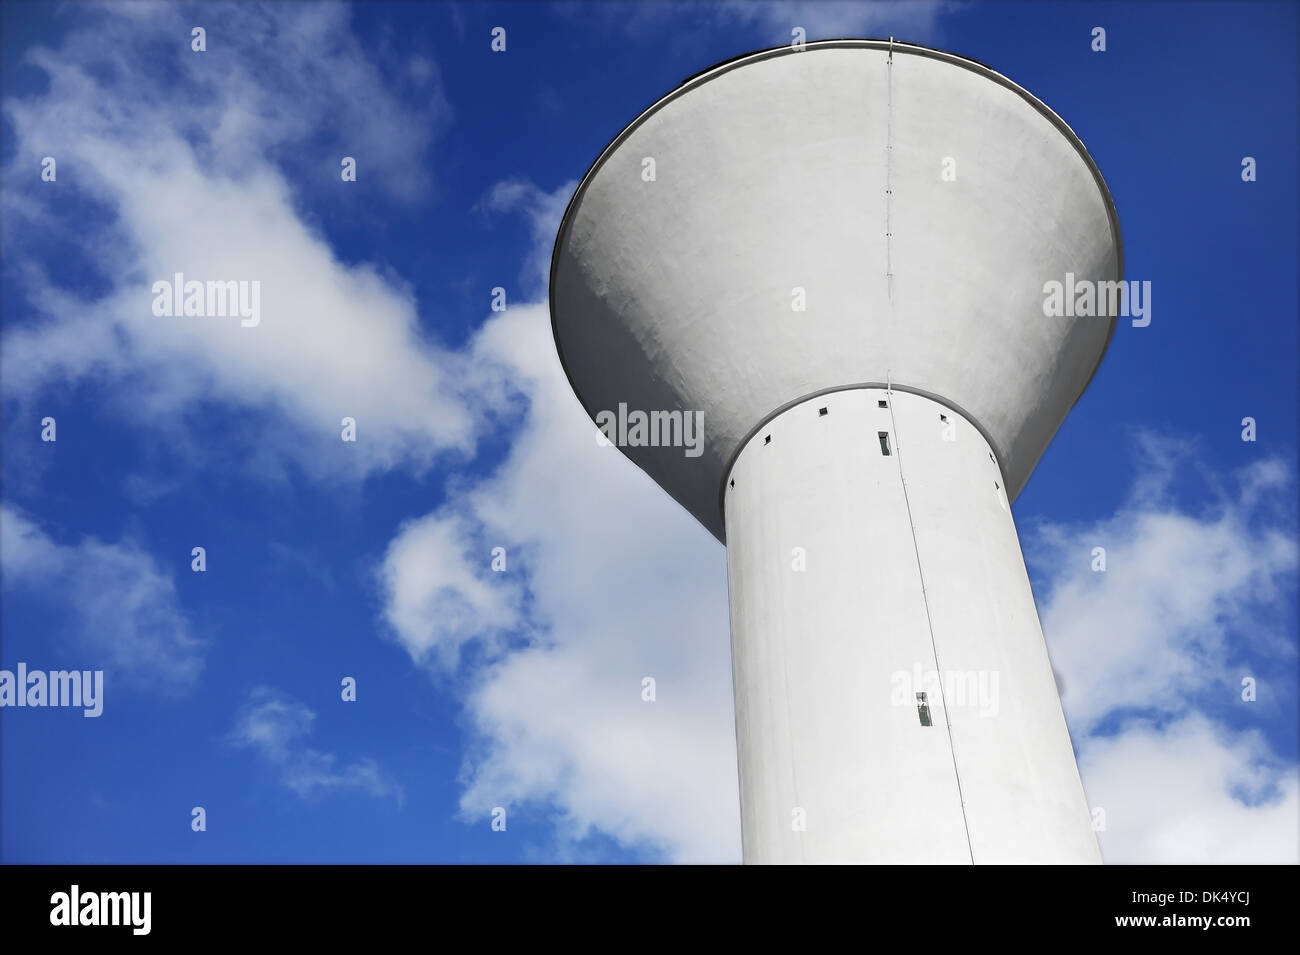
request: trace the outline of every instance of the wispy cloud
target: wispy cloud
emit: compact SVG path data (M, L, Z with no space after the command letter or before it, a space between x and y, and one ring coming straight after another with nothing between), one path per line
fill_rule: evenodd
M26 59L49 79L47 89L4 102L15 134L4 194L7 267L26 293L34 320L7 323L2 352L5 398L26 399L70 382L95 381L131 419L183 431L186 414L205 402L278 413L251 417L243 436L263 430L278 440L248 441L239 459L272 472L284 457L314 475L357 475L402 464L426 467L439 452L465 452L474 443L475 419L457 393L448 354L421 333L413 292L381 262L343 262L300 208L304 191L328 205L330 192L351 188L339 178L341 156L355 156L362 176L400 199L428 190L426 150L447 115L432 64L412 71L367 55L350 31L345 6L285 4L204 6L199 18L169 4L152 7L146 17L128 4L86 9L87 28L72 31L57 50L35 48ZM189 280L260 282L260 325L244 328L230 319L156 317L151 286L180 272ZM67 270L19 238L23 229L45 235L65 224L96 279L69 283ZM58 162L58 180L47 184L32 173L47 154ZM198 21L207 29L207 53L190 50L190 27ZM357 421L357 442L339 440L344 416Z
M1262 731L1235 726L1294 720L1294 669L1297 650L1293 625L1297 547L1294 531L1294 473L1283 462L1270 458L1225 475L1211 468L1194 442L1139 432L1133 440L1138 474L1127 500L1110 516L1078 525L1043 523L1025 533L1026 554L1045 579L1038 598L1045 635L1064 688L1063 703L1080 757L1080 768L1091 803L1105 811L1106 828L1098 834L1109 862L1300 862L1296 764L1272 752ZM1244 701L1242 679L1256 680L1256 700ZM1105 549L1105 571L1093 570L1097 547Z
M83 668L103 668L108 678L166 693L180 692L194 684L203 668L205 646L182 611L172 576L162 571L150 554L133 542L105 543L90 536L70 545L57 542L32 520L7 505L0 507L0 557L5 591L30 593L42 601L55 620L60 613L71 614L76 641L75 651L84 655Z
M340 767L336 755L308 747L305 741L311 733L316 714L310 708L272 688L262 686L254 689L239 711L227 740L236 746L251 749L277 772L280 783L301 797L341 790L358 790L377 797L394 797L400 805L404 798L402 789L370 758L361 758Z
M903 40L936 44L941 17L961 8L962 4L948 0L722 0L713 3L665 2L611 5L580 3L564 6L573 16L602 17L612 26L634 35L643 35L646 30L671 28L670 43L689 44L700 39L700 34L743 28L754 31L756 38L744 42L761 47L791 43L794 28L803 28L805 40L895 36Z
M933 40L940 16L959 8L959 4L942 0L872 0L865 2L834 0L724 0L716 5L715 16L750 24L771 33L773 45L790 42L792 28L803 27L809 40L863 36L876 37L894 35L906 40Z
M577 185L577 179L562 185L550 192L541 189L529 180L516 178L496 184L487 197L484 207L495 213L517 212L523 215L529 223L531 240L522 275L523 287L535 299L545 296L549 281L552 248L562 216Z
M1287 633L1288 614L1280 600L1294 584L1298 547L1284 510L1293 495L1292 478L1279 460L1262 461L1224 479L1206 470L1190 444L1142 435L1135 442L1139 476L1128 500L1112 515L1080 526L1044 523L1025 536L1029 561L1047 577L1038 594L1044 630L1054 663L1065 679L1064 705L1073 731L1089 733L1110 715L1127 710L1178 715L1205 702L1204 693L1236 700L1243 665L1252 672L1258 660L1295 660L1294 634ZM1198 510L1179 504L1172 485L1177 474L1186 480L1198 474L1210 482L1208 502ZM1105 548L1105 571L1093 571L1095 547Z

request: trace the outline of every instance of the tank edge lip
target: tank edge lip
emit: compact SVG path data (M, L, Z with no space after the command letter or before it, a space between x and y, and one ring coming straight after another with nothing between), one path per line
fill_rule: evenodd
M567 204L556 233L548 276L548 307L553 339L561 365L571 389L593 422L594 416L568 365L557 326L555 302L556 276L560 252L577 206L591 180L614 151L649 118L678 97L712 79L738 68L782 55L805 55L809 52L829 49L856 48L893 51L935 59L968 70L993 81L1017 94L1047 119L1067 138L1090 170L1106 208L1116 259L1116 282L1123 281L1125 268L1121 229L1113 196L1099 168L1081 139L1059 115L1031 92L979 60L952 52L892 38L837 38L807 42L800 51L787 44L748 52L718 62L689 77L645 108L604 147L580 180ZM1111 317L1105 341L1092 370L1066 414L1075 407L1090 385L1107 353L1118 322L1118 315ZM726 476L745 442L741 441L730 454L725 468L721 488L726 486ZM912 391L948 404L944 398L894 384L894 389ZM865 385L832 386L804 397L851 387L869 387ZM1001 448L985 433L1002 467ZM954 406L953 410L974 422L965 412ZM725 544L725 529L715 536ZM1018 490L1022 489L1032 474L1032 467Z

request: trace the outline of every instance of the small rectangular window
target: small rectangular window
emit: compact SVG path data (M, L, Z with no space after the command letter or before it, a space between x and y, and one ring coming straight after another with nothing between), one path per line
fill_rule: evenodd
M916 692L917 707L921 726L928 727L932 726L932 722L930 710L928 703L928 698L926 692Z
M888 406L886 400L878 400L878 408L887 408Z
M882 455L889 456L891 453L889 443L889 436L887 432L878 432L878 436Z
M826 416L828 413L828 408L824 407L819 409L819 416Z

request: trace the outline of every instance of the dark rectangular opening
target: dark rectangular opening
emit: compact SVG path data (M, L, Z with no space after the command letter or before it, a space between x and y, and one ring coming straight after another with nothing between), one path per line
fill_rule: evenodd
M819 416L826 416L828 413L828 408L824 407L818 410Z
M932 720L926 692L916 692L916 704L921 725L925 727L932 726Z
M889 442L889 436L887 432L878 432L878 436L882 455L888 456L891 454Z
M878 408L887 408L888 406L886 400L878 400Z

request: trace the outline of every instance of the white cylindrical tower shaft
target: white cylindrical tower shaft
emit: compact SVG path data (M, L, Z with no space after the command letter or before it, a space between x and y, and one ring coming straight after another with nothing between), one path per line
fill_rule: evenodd
M725 508L744 854L746 862L1096 863L1099 854L999 466L984 435L954 407L914 392L863 387L823 394L795 404L763 423L737 455L726 482Z

